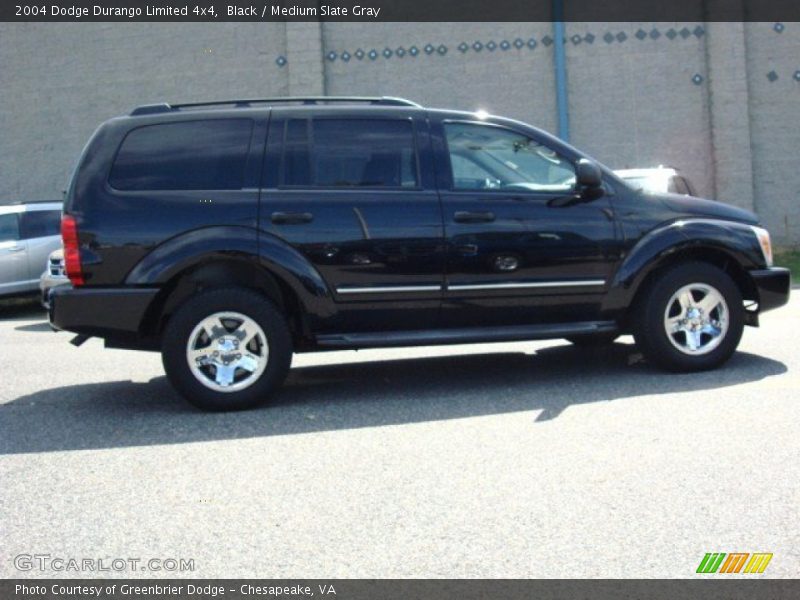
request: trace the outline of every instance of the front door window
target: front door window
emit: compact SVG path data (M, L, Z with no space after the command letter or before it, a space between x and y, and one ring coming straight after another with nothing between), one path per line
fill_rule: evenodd
M549 148L526 136L501 127L460 123L447 123L445 127L454 190L480 190L566 192L575 187L575 171L572 163Z

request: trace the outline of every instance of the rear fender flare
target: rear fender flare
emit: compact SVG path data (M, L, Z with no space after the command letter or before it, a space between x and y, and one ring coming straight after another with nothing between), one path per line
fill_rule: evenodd
M126 284L134 286L162 286L176 276L196 266L216 260L245 259L251 260L290 288L294 292L307 314L323 319L332 316L336 311L332 295L321 275L303 255L289 245L272 235L260 233L255 228L236 226L216 226L195 230L170 239L154 249L130 271L126 278Z

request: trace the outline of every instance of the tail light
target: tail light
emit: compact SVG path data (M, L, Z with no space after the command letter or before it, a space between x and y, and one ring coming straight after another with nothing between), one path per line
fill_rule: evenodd
M61 223L61 232L64 250L64 262L67 275L73 286L80 286L85 283L82 271L80 256L77 225L74 217L69 215L63 215Z

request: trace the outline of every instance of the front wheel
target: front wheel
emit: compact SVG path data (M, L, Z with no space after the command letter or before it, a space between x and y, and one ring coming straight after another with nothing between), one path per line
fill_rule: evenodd
M646 291L639 306L634 334L637 344L648 361L663 368L674 371L697 371L715 368L728 360L738 346L744 328L744 312L742 296L737 286L726 273L710 264L693 262L680 264L664 272Z
M292 340L285 318L267 298L253 291L239 288L227 288L200 293L189 300L173 315L165 329L162 347L162 362L170 382L188 401L201 409L219 411L251 408L265 402L269 396L284 380L288 372L292 355Z

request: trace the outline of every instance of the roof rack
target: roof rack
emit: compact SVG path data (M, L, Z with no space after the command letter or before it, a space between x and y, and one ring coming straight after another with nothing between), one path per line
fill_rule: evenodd
M404 106L422 108L418 103L402 98L386 96L377 97L355 96L309 96L297 97L288 96L256 99L239 99L219 101L176 104L163 103L144 105L135 108L129 115L135 116L168 112L179 110L229 106L235 108L246 108L254 105L291 104L318 105L340 103L360 103L384 106Z

